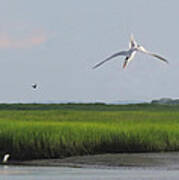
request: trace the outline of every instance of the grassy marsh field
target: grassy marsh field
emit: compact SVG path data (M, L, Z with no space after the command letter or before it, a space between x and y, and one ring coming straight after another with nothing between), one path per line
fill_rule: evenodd
M170 151L179 151L179 105L173 105L171 106L163 105L141 104L137 105L115 105L93 104L51 104L47 105L35 104L13 104L9 105L5 104L0 104L0 155L7 153L11 153L11 158L15 160L25 160L47 158L59 158L77 155L95 154L104 153L135 152L147 152Z

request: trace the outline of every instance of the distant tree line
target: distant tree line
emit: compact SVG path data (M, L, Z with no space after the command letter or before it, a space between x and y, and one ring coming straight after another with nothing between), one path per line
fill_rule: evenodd
M174 105L179 104L179 99L163 98L162 98L158 100L152 100L151 104L161 104Z

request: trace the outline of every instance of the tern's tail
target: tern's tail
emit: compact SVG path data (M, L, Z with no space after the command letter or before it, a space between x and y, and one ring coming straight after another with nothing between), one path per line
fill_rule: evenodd
M134 41L134 36L132 32L130 36L130 41Z

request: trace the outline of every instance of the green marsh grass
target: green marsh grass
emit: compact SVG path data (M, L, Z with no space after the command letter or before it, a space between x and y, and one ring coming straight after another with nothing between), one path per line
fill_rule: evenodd
M13 160L22 160L46 158L59 158L77 155L81 155L105 153L134 152L148 152L171 151L179 151L179 107L170 108L159 106L147 105L134 107L134 105L122 106L109 106L109 111L106 110L108 106L101 107L101 105L87 105L80 110L80 108L74 107L79 105L73 105L74 109L70 103L70 108L64 107L60 109L60 104L56 110L52 110L51 108L43 109L39 104L37 109L30 110L33 106L32 104L30 109L23 105L25 110L13 109L15 106L11 109L5 110L0 110L0 154L10 153Z

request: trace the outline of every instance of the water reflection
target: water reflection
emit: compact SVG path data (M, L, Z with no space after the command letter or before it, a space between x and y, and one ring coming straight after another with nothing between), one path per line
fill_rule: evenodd
M5 180L19 180L23 179L28 180L59 180L57 179L64 180L110 180L145 180L164 180L162 179L169 180L178 180L179 175L179 171L177 170L173 170L150 168L142 168L126 167L113 169L109 169L79 168L75 168L53 167L45 167L25 166L0 166L0 179Z

